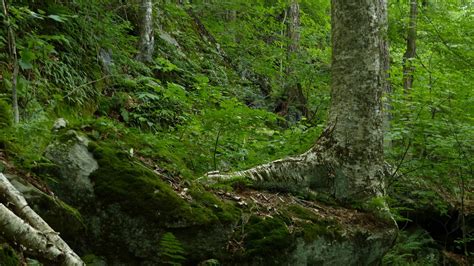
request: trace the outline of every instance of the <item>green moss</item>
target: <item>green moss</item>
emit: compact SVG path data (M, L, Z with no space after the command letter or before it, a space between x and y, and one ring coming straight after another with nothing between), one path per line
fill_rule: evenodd
M93 254L88 254L84 256L83 255L82 259L86 265L91 266L101 266L106 265L104 258L97 256Z
M214 210L214 214L217 216L220 221L225 222L232 222L238 220L240 217L240 212L233 204L227 203L219 199L213 194L204 190L202 187L194 186L190 191L191 197L195 200L201 205Z
M72 217L73 217L78 221L83 224L84 224L83 219L79 211L75 208L60 200L56 199L55 198L55 203L63 210Z
M107 204L118 204L127 211L136 215L142 215L155 220L159 223L171 226L176 224L183 225L199 225L212 223L218 221L220 217L225 220L232 219L233 215L228 207L219 202L208 194L203 192L194 191L195 200L189 202L180 197L169 185L153 172L139 163L130 158L126 152L116 152L117 148L102 142L100 147L96 144L92 143L88 146L90 150L99 164L99 169L93 172L90 177L95 184L95 192L101 202ZM216 209L214 205L218 206Z
M285 223L279 218L263 218L255 216L252 216L244 228L245 235L245 246L246 250L245 253L246 257L259 256L268 256L272 254L281 254L286 250L292 246L292 237Z
M306 243L310 243L321 237L328 237L328 236L332 239L336 239L339 235L335 230L328 225L327 225L323 223L307 223L302 226L303 230L302 234L303 238Z
M5 245L0 247L0 265L5 266L15 266L20 265L19 260L15 252L10 246Z
M78 239L79 237L83 235L86 230L86 228L83 217L77 209L56 198L50 196L45 194L41 194L42 196L33 202L33 207L41 213L41 215L50 226L57 231L59 231L63 237L68 240Z
M289 213L289 215L298 217L298 218L306 220L313 221L313 222L321 220L321 218L320 217L310 210L306 209L303 207L302 206L293 204L293 205L288 206L287 210Z
M286 210L286 215L290 217L295 217L301 220L299 225L302 229L301 234L306 243L310 243L320 237L328 237L331 239L341 239L341 227L337 222L330 220L325 219L317 215L310 210L298 205L290 205Z
M240 177L235 177L228 179L220 181L216 183L210 185L211 188L217 190L223 190L228 192L233 191L240 191L245 189L246 188L253 187L254 185L254 181L249 179L245 177L242 177L238 176Z

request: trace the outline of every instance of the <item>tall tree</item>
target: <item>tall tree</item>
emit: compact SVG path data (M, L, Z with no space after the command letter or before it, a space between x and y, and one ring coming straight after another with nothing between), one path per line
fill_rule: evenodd
M316 191L328 194L342 201L364 201L370 198L384 194L384 177L388 172L385 166L383 154L382 105L382 94L386 86L385 56L387 56L386 47L384 39L387 26L387 0L361 1L332 0L332 71L331 104L328 125L313 147L303 154L275 161L246 170L230 174L209 173L209 177L226 179L241 176L260 181L294 182L301 183Z
M153 18L153 4L152 0L141 0L141 9L142 19L140 35L140 40L139 47L140 51L137 57L140 60L144 62L151 62L153 58L154 46Z
M276 111L282 115L287 116L291 105L300 111L302 115L307 115L306 98L304 95L301 84L296 81L294 67L294 63L298 53L300 41L300 8L298 0L291 0L285 17L287 20L286 24L287 28L286 33L287 41L286 56L287 64L284 75L284 78L286 82L284 94L283 98L279 104Z
M406 93L412 88L414 78L413 73L415 69L412 62L416 55L416 49L417 29L416 24L417 26L417 12L418 14L417 5L417 0L410 0L410 6L409 23L407 33L407 43L406 50L403 56L403 86Z
M17 51L15 33L13 29L13 24L9 16L9 12L7 2L4 0L2 0L3 13L4 17L4 23L7 28L8 39L8 46L10 55L11 67L13 68L12 75L12 102L14 118L14 121L16 124L19 123L19 111L17 91L17 83L19 71L19 67Z

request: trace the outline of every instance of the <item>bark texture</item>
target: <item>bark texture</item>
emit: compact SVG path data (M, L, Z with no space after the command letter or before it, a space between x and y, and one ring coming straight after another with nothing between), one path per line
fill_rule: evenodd
M211 173L210 177L222 178L226 179L241 176L260 181L294 181L308 186L315 191L329 194L340 201L364 201L370 198L384 194L384 178L388 170L383 160L382 94L386 86L385 58L387 54L383 39L387 28L386 20L387 4L386 0L362 1L332 0L332 47L333 51L332 64L332 100L327 128L309 151L301 155L271 162L248 170L226 175Z
M15 124L18 124L20 119L19 114L18 98L17 91L17 82L19 71L19 67L17 51L15 34L10 23L7 1L2 0L2 4L4 17L4 23L8 29L7 28L8 36L8 43L10 56L11 60L11 64L13 69L12 78L12 104L13 108L14 120Z
M405 92L407 92L412 89L414 77L414 73L413 73L415 69L412 62L416 55L417 24L417 12L418 14L417 5L417 0L410 0L410 9L409 22L407 36L407 45L406 50L403 57L403 85Z
M382 119L382 93L386 86L386 74L384 70L384 58L386 52L383 40L387 28L386 20L387 4L386 0L357 1L337 0L332 0L332 72L331 103L328 127L334 127L332 133L322 138L321 144L323 148L324 158L334 160L340 172L334 183L336 198L363 198L382 194L384 169Z
M138 55L138 59L144 62L150 62L153 60L154 44L153 21L153 5L152 0L142 0L141 6L142 12L142 21L140 37L140 42L139 46L140 50L140 54Z
M46 259L53 262L57 262L63 265L85 265L77 254L60 238L59 234L52 229L37 213L32 210L23 196L10 182L1 172L0 175L0 194L7 204L14 212L11 211L2 204L0 204L0 224L4 237L27 248L26 253Z

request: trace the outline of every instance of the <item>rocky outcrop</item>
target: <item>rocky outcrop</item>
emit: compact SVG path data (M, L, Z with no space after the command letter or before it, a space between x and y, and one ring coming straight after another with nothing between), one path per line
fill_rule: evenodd
M186 264L219 263L226 265L378 265L386 252L391 248L397 231L392 222L377 218L371 214L337 206L319 203L312 199L304 200L291 194L266 192L234 183L224 185L226 189L219 187L207 187L149 169L144 163L128 153L117 148L113 142L92 142L70 130L48 147L46 154L60 169L53 188L55 194L72 202L82 212L79 216L87 229L82 232L66 233L69 229L64 227L58 230L65 233L65 240L88 245L77 245L82 255L97 258L108 265L157 265L164 260L162 236L172 234L177 242L173 244L182 247ZM28 189L23 189L24 193L30 193ZM41 213L48 213L44 208Z

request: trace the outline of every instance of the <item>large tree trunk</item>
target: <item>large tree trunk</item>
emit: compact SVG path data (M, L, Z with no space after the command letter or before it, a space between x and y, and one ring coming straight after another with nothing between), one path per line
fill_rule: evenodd
M140 36L140 42L139 46L140 52L138 56L138 60L145 62L150 62L153 60L154 44L153 21L153 5L152 0L142 0L141 6L142 14L142 22Z
M291 0L286 17L288 18L286 35L287 39L287 49L286 56L287 64L284 75L284 79L286 83L283 98L275 110L281 115L286 116L288 115L290 106L294 106L302 115L307 116L308 112L306 104L306 99L301 86L295 78L294 63L298 55L300 40L300 8L297 0Z
M310 150L301 155L276 161L247 170L225 175L213 173L208 176L225 179L241 176L260 181L277 181L301 183L318 192L328 194L341 201L364 201L384 194L384 176L388 173L383 158L382 105L381 99L383 91L386 87L386 75L384 58L387 54L383 39L385 38L387 11L386 0L362 1L332 0L332 97L328 125L326 129Z
M408 29L407 36L407 45L406 50L403 56L403 83L404 91L407 92L412 89L414 77L413 74L415 69L413 65L413 60L416 56L416 47L417 29L416 24L417 26L417 0L410 0L410 13Z

